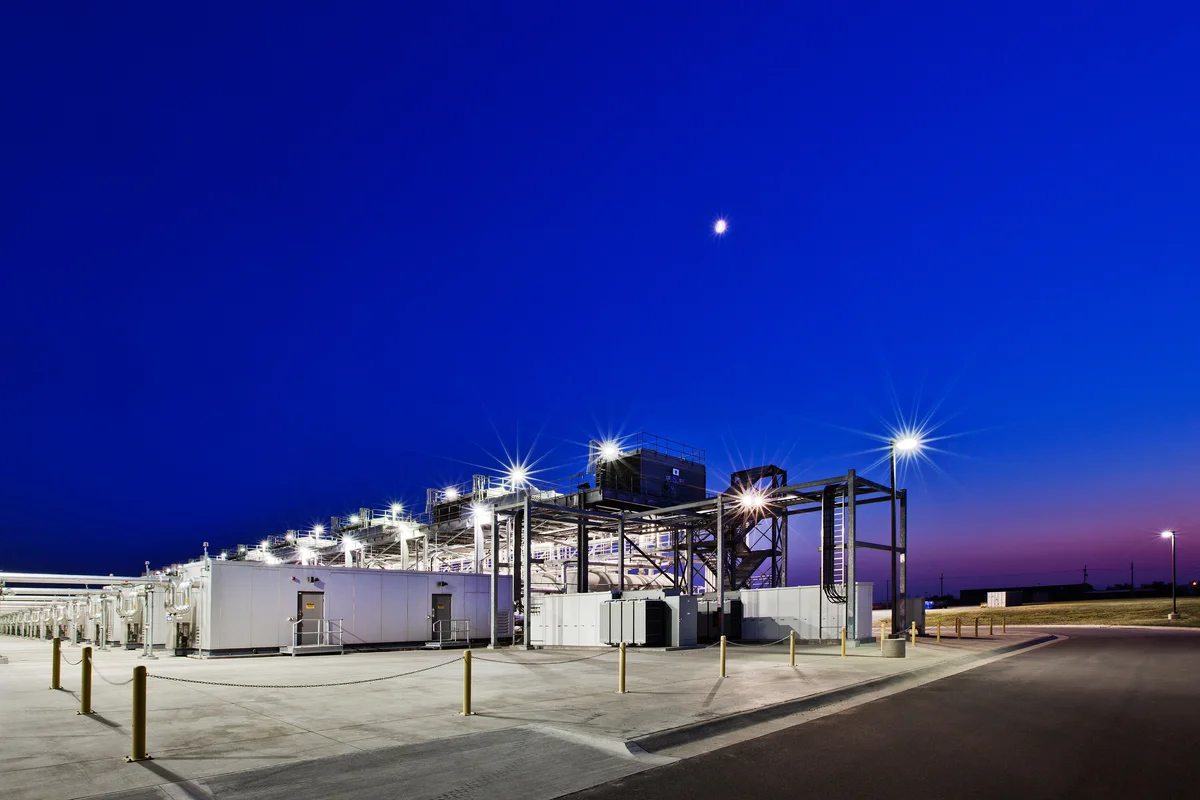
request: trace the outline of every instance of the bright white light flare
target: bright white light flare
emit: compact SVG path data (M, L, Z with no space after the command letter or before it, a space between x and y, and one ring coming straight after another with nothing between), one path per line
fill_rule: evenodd
M605 462L611 462L616 460L621 454L620 448L617 442L609 440L601 443L599 449L599 455L601 460Z
M454 487L447 487L444 492L446 501L453 501L459 499L459 494L458 490Z
M319 536L324 533L325 529L323 525L319 524L315 524L312 528L312 532L315 536Z
M921 449L923 443L921 439L916 435L909 434L895 440L894 445L895 449L901 453L913 453Z
M1176 532L1169 530L1165 530L1160 534L1164 538L1169 538L1174 536Z
M767 504L767 499L763 491L756 489L747 489L740 492L737 499L738 506L744 511L755 511L763 509Z
M728 228L727 220L723 218L716 219L713 230L715 234L720 235L725 234Z
M527 468L522 464L517 464L509 467L507 477L511 486L515 489L521 487L527 482L529 475Z

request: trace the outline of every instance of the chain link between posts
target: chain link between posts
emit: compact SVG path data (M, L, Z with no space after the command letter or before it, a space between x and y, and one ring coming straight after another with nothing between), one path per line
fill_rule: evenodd
M771 646L785 642L789 640L790 636L786 636L778 640L772 642L762 643L741 643L733 641L727 641L728 645L743 647L762 647Z
M60 652L60 658L68 664L74 666L78 665L82 663L82 654L79 661L72 661L64 654Z
M472 655L472 661L476 661L518 666L539 666L574 663L599 658L608 655L615 654L619 650L611 649L600 653L584 657L573 659L546 661L514 661L495 659Z
M105 677L96 667L94 663L92 663L91 667L94 674L101 678L105 682L114 686L123 686L132 683L133 679L132 677L127 680L119 682L115 682Z
M357 685L385 681L431 671L463 660L461 656L449 661L410 671L383 676L356 680L313 684L245 684L182 678L148 673L148 677L168 681L191 684L237 688L276 689L296 689L327 688Z

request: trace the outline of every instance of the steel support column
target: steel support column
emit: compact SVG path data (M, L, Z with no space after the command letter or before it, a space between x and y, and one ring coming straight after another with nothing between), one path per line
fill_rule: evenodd
M897 586L897 546L898 529L897 520L897 490L895 441L891 441L889 455L890 473L890 495L891 525L890 529L891 537L890 572L891 578L889 595L886 599L891 610L892 626L892 633L896 634L901 628L897 599L898 595Z
M695 533L694 529L689 527L685 530L686 540L686 556L684 570L686 576L684 585L688 596L694 593L695 572L694 547L694 539Z
M625 514L622 510L618 523L618 591L623 593L625 586L625 551L626 547L625 534Z
M899 510L898 515L898 543L899 551L898 598L897 611L899 630L904 630L907 626L906 590L907 578L907 491L902 489L898 493Z
M856 551L856 501L857 487L855 470L851 469L847 473L845 519L846 530L844 559L846 580L846 637L857 646L858 640L858 633L856 625L857 607Z
M525 649L532 649L531 639L532 597L531 585L532 579L532 520L531 497L527 489L524 498L523 523L523 542L524 550L523 573L523 610L524 614L523 639Z
M579 593L585 593L589 591L589 561L587 523L582 516L578 523L576 548L577 552L576 562L577 566L577 573L575 590Z
M724 601L725 597L725 553L723 531L723 519L724 495L717 497L716 512L716 572L715 577L718 605L718 634L725 635Z
M499 530L497 508L493 505L490 512L491 534L491 566L489 580L490 601L489 612L490 647L494 650L497 646L498 608L499 547Z

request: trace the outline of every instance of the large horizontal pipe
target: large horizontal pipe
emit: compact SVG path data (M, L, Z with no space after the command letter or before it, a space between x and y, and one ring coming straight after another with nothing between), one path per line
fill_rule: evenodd
M104 586L119 584L157 584L166 582L164 577L133 577L85 575L64 575L45 573L22 573L0 572L0 582L6 583L53 584L78 584Z
M6 597L11 596L59 596L64 597L103 593L104 589L80 588L54 588L26 587L0 587L0 596Z

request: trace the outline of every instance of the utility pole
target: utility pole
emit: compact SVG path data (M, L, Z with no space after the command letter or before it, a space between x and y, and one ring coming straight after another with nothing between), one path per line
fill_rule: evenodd
M944 573L942 573L939 578L940 586L939 593L939 597L944 597Z
M1087 585L1088 579L1088 569L1085 563L1083 570L1083 583Z
M1135 588L1134 579L1134 562L1131 561L1130 566L1130 595L1132 596L1134 593L1134 586Z

